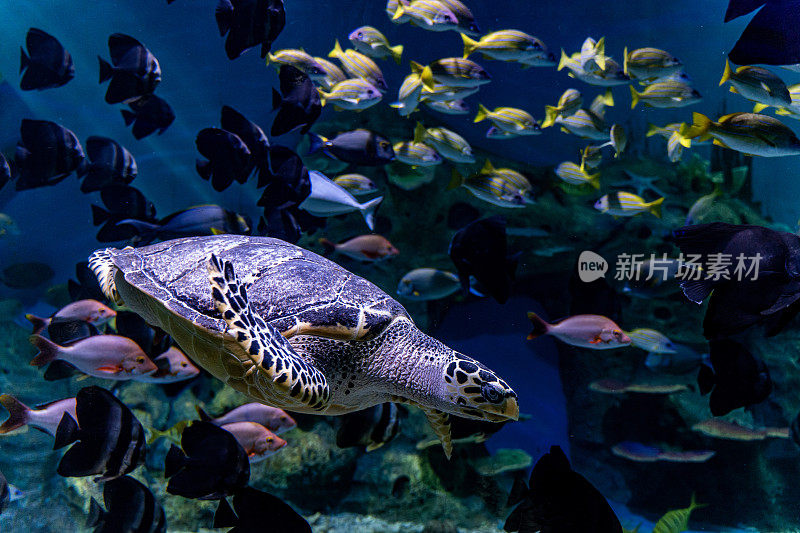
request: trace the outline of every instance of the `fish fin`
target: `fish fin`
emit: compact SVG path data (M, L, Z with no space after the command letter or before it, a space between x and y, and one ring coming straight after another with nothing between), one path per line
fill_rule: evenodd
M681 128L685 130L682 134L685 138L690 139L707 134L713 123L710 118L698 112L693 112L693 123L691 127Z
M104 521L108 513L103 508L94 498L90 498L90 502L89 515L87 516L86 527L95 527L101 525Z
M708 364L702 363L697 378L698 387L701 395L705 395L712 391L715 384L715 374L712 368Z
M201 421L209 422L212 418L204 409L199 406L195 406L195 409Z
M450 418L448 414L435 409L419 405L419 406L426 416L430 425L442 444L444 453L448 460L451 458L453 446L452 443Z
M425 128L421 122L417 122L414 131L414 137L413 141L416 143L422 143L425 132Z
M79 428L78 424L70 414L65 412L62 417L57 427L54 444L54 450L59 449L78 440L79 436Z
M96 366L95 370L103 373L115 374L119 373L122 369L118 366L105 365L97 367Z
M403 4L398 2L398 5L393 16L392 15L391 19L393 22L397 20L402 17L403 13L404 13Z
M422 65L417 62L412 60L411 62L410 60L410 67L413 74L415 74L420 75L422 72L424 68Z
M217 509L214 514L214 518L212 528L227 528L236 527L239 522L239 518L225 498L222 498Z
M447 190L453 190L463 185L464 183L464 178L454 166L451 171L451 179L447 187Z
M404 48L404 45L397 45L395 46L390 46L389 49L392 56L397 65L401 64L401 59Z
M478 110L476 115L473 121L475 123L481 122L487 118L490 112L486 107L479 103L478 106Z
M309 140L309 146L308 155L313 154L317 152L322 149L326 140L325 138L317 134L312 132L308 132Z
M371 443L367 445L365 451L367 452L371 452L376 450L382 447L384 445L383 441L378 443Z
M459 35L461 35L464 47L463 54L463 58L465 59L474 52L477 47L479 43L463 33Z
M800 62L800 34L795 30L800 24L800 14L797 9L796 3L792 1L771 1L763 2L756 0L757 4L765 4L763 8L752 18L729 54L730 59L733 63L741 65L766 64L777 65L792 65Z
M533 326L532 331L527 335L527 340L532 340L538 337L546 334L550 330L551 326L534 312L528 312L527 315Z
M594 59L601 71L605 71L606 67L605 44L605 38L603 35L597 42L594 49L595 55Z
M107 221L110 217L110 212L96 205L92 204L91 206L92 214L92 221L93 225L97 226L102 224Z
M432 70L430 66L425 66L420 73L420 78L424 86L433 91L435 84Z
M171 477L179 471L185 464L186 460L186 456L180 448L173 444L170 448L165 458L165 466L164 477L167 478Z
M198 174L205 180L210 180L212 173L212 167L210 161L206 160L197 159L195 167Z
M557 71L559 71L563 69L568 63L570 61L570 57L566 54L565 50L562 47L561 52L560 60L557 66Z
M637 92L633 85L630 85L629 87L631 95L632 100L631 103L631 109L634 109L639 102L640 100L641 93Z
M283 99L282 95L274 88L272 90L272 109L273 111L277 109L281 106Z
M30 408L21 402L15 397L9 394L0 395L0 403L9 413L9 418L0 425L0 434L6 434L23 427L28 423L28 415Z
M30 59L23 48L21 46L20 49L20 53L21 57L20 64L20 68L19 72L22 73L25 69L27 67L30 65Z
M320 238L318 242L323 247L324 251L324 255L332 253L336 250L336 244L329 240L325 238Z
M99 66L99 83L103 83L109 80L113 75L114 70L111 64L103 59L102 57L98 56Z
M35 315L29 313L25 315L26 319L32 323L33 329L32 333L37 334L41 333L48 325L51 319L46 318L42 318Z
M544 128L551 127L555 122L555 120L558 115L560 111L558 107L554 106L550 106L546 105L545 108L545 119L540 127Z
M733 74L730 63L730 60L726 58L724 70L720 81L718 86L721 86L731 79L732 74ZM733 87L730 88L733 90Z
M651 136L659 134L659 133L661 129L660 127L655 125L656 124L649 123L648 126L646 133L646 137L651 137Z
M767 0L730 0L725 16L724 21L726 23L734 19L752 12L762 6Z
M40 352L31 360L30 365L40 367L50 363L58 358L58 352L61 347L40 335L30 335L29 340Z
M133 112L129 110L122 110L121 113L123 117L125 125L126 126L130 126L136 119L137 115Z
M153 445L157 441L161 438L167 438L166 432L159 430L155 428L150 428L150 437L146 441L146 445L149 447Z
M712 281L707 280L686 280L679 283L684 294L687 298L695 303L700 304L710 294L713 289Z
M756 103L753 109L753 113L759 113L765 109L766 109L770 106L769 105L761 103Z
M380 204L383 200L383 196L381 196L370 200L364 203L359 205L359 209L369 229L372 230L374 229L374 216L375 212Z
M327 55L331 58L336 58L341 55L343 51L339 42L336 38L334 48Z
M664 196L658 199L648 203L647 205L648 209L652 214L658 218L661 218L662 214L662 205L664 201Z
M219 0L215 10L215 17L220 34L220 36L225 36L230 31L233 20L234 8L230 1L231 0Z

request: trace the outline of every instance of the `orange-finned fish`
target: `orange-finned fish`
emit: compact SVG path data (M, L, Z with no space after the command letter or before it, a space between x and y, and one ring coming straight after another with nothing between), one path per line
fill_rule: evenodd
M154 358L153 362L158 366L158 370L152 374L145 376L135 376L133 380L144 382L165 384L188 380L198 375L200 371L188 358L182 351L175 347L170 347L169 349Z
M528 340L547 334L551 335L566 343L574 346L595 349L612 349L626 346L630 344L631 340L614 321L604 316L598 315L576 315L565 319L555 324L550 324L545 321L534 312L529 312L528 317L534 328L528 336Z
M53 319L80 320L90 323L96 326L102 325L116 316L116 312L101 302L91 299L85 299L73 302L60 309L49 318L42 318L32 314L25 314L26 318L33 324L33 333L36 334L40 333L47 328Z
M0 398L0 403L9 413L9 417L0 427L0 435L13 432L27 426L34 427L55 436L59 424L64 414L68 414L77 420L76 409L76 397L58 400L42 405L35 409L29 407L10 394L2 394Z
M381 235L371 234L356 237L342 243L335 244L326 239L320 239L320 244L325 248L327 252L336 252L357 260L375 262L395 256L399 254L399 250L387 239Z
M55 360L62 360L68 362L84 373L95 377L118 380L126 380L138 376L143 376L151 374L156 371L157 367L134 341L126 337L114 335L98 335L82 339L69 346L61 346L39 335L30 335L29 340L40 352L31 362L31 366L44 366Z
M252 422L236 422L221 426L221 428L231 433L246 452L251 463L260 461L276 453L285 446L287 442L270 431L262 425Z

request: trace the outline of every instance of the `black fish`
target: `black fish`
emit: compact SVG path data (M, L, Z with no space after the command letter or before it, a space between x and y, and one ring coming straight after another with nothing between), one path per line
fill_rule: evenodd
M709 262L713 254L722 254L729 259L729 265L718 270L730 279L718 279L685 280L680 283L684 293L693 302L700 303L711 294L704 322L704 335L709 339L728 337L760 322L767 326L767 335L773 335L779 332L798 311L800 296L800 237L793 234L751 225L734 225L722 223L712 223L682 227L674 232L676 243L685 256L699 255L703 262ZM745 258L745 267L751 264L751 259L759 255L757 279L752 279L753 274L739 276L735 271L739 255Z
M755 357L741 344L730 339L710 340L710 365L703 364L698 374L697 381L701 395L711 392L709 404L711 412L714 416L722 416L737 408L757 404L765 400L772 393L773 386L768 369L762 360Z
M176 212L157 222L150 222L131 219L122 220L116 225L127 225L133 227L139 244L147 244L156 239L165 240L193 236L204 236L222 234L232 234L245 235L250 233L250 222L246 216L225 209L217 205L203 205Z
M115 33L109 37L108 44L113 66L98 56L100 68L100 83L111 80L105 96L106 102L110 104L129 102L138 98L152 93L161 80L161 71L159 63L155 56L143 45L137 40L125 34Z
M124 476L105 482L103 489L103 495L105 510L92 498L90 502L90 513L87 522L87 527L94 527L94 533L115 533L119 532L134 533L162 533L166 531L166 518L164 510L149 488L130 476Z
M166 489L168 493L194 499L220 499L245 487L249 483L250 468L247 454L231 433L209 422L198 421L193 423L182 432L181 443L182 450L173 444L165 458L165 477L170 478Z
M519 254L508 255L505 229L506 221L500 215L472 222L457 232L451 241L448 254L456 267L464 293L468 292L470 287L470 276L474 276L486 291L499 303L505 303L510 295L512 281L514 280Z
M790 437L793 442L800 448L800 412L797 416L793 421L790 427Z
M268 170L268 159L270 151L270 144L263 130L257 125L229 106L223 106L221 112L221 128L238 136L245 144L250 151L251 155L251 169L248 174L251 172L253 167L257 168L259 172L259 179L258 188L263 187L266 182L267 178L266 174Z
M39 262L24 262L13 264L5 268L0 275L0 281L5 286L16 289L31 289L39 286L51 280L55 273L51 267L46 264Z
M302 203L311 193L311 184L308 170L299 156L289 148L282 146L275 146L271 149L269 175L266 186L257 205L267 209L281 209Z
M145 451L145 441L143 428L132 412L109 391L97 386L81 388L76 397L76 407L77 421L67 414L62 419L56 432L54 450L75 442L79 441L68 449L59 463L56 473L65 477L82 477L96 474L100 475L99 479L106 480L121 476L134 470L143 459Z
M103 225L97 235L98 242L112 242L130 239L136 235L135 229L130 226L124 225L118 226L117 223L126 219L134 219L148 221L154 221L156 212L153 204L139 190L129 186L116 184L101 189L101 197L106 209L92 204L93 225Z
M260 55L264 59L270 50L272 43L278 36L285 26L285 13L283 0L220 0L216 9L215 16L221 37L227 35L225 46L226 53L229 59L233 60L240 56L243 52L254 46L261 45Z
M730 0L725 17L725 22L749 13L764 6L750 21L729 55L730 60L734 63L742 65L760 64L779 65L791 65L800 63L800 34L797 30L800 25L800 0Z
M0 190L8 183L14 178L14 172L10 164L3 154L0 152Z
M83 177L80 190L85 193L99 191L105 187L116 183L129 184L136 178L138 170L135 160L129 151L110 138L95 136L87 138L86 150L90 163L84 166L78 173L79 177Z
M161 354L169 348L169 337L163 334L160 330L158 332L147 324L141 316L130 311L120 310L117 314L115 321L116 331L118 335L126 337L132 340L152 359Z
M70 279L67 284L69 294L72 301L87 299L92 299L107 303L107 300L98 283L97 277L88 267L88 261L83 261L76 264L76 269L75 269L77 281Z
M26 36L27 55L24 49L20 48L21 56L20 73L24 72L20 85L21 90L40 90L59 87L64 85L74 78L75 72L73 61L70 54L66 51L59 41L52 36L37 28L30 28Z
M137 99L128 103L130 110L122 110L121 112L126 126L133 124L132 133L134 137L138 140L148 136L157 131L160 136L172 123L175 119L174 112L168 103L160 97L151 94Z
M85 156L81 145L76 135L71 131L53 122L38 120L23 119L20 127L21 139L16 148L15 157L15 164L19 175L15 185L18 191L57 184L79 168L84 162Z
M231 132L216 128L206 128L198 133L196 143L198 150L208 161L197 160L196 167L198 173L205 181L210 179L213 187L216 191L222 191L231 185L234 180L240 183L246 182L252 169L251 152L241 138Z
M227 533L260 533L266 531L273 533L311 533L312 529L306 520L289 505L279 498L267 493L248 486L240 490L233 495L233 509L225 499L221 500L214 517L213 528L232 528Z
M291 65L282 65L279 72L280 86L280 93L273 88L272 108L278 111L271 128L271 135L278 136L300 128L300 134L306 134L310 128L319 117L322 109L319 93L308 75Z
M522 481L516 482L513 501L521 501L505 522L504 529L509 532L572 533L623 533L620 522L604 497L588 480L572 469L566 456L559 446L552 446L549 453L544 454L534 466L527 488Z
M400 430L400 419L397 404L387 402L367 409L341 416L341 424L336 435L336 445L341 448L364 446L367 452L375 450L394 439Z
M344 132L329 140L309 131L310 144L309 155L321 150L327 155L339 160L357 165L374 166L384 165L392 161L395 157L392 144L389 140L380 135L365 129L357 129L350 131Z
M258 235L271 237L283 240L292 243L297 243L302 235L302 230L295 216L297 210L290 208L285 209L277 209L265 210L265 214L260 219L257 229Z

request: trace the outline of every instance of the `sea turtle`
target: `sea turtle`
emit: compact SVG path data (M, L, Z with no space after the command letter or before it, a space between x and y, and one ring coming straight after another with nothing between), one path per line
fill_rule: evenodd
M361 410L388 401L412 404L423 409L449 457L451 446L448 413L468 418L500 422L519 418L517 396L504 380L475 360L453 350L418 330L404 308L395 300L368 281L307 250L274 238L227 235L175 239L139 248L109 248L96 251L88 261L106 296L140 314L150 324L166 331L192 359L216 377L254 400L295 412L335 415Z

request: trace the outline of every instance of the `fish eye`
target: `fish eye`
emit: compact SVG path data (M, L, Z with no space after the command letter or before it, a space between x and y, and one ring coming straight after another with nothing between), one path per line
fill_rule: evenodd
M274 439L270 436L271 437L267 437L266 440L267 443L272 443Z
M287 422L288 421L286 416L280 416L280 421L285 422Z
M389 142L387 141L381 141L379 144L381 148L386 149L389 147Z
M542 48L541 44L537 42L534 42L533 45L533 49L537 50L541 50Z
M363 33L364 32L360 31L356 33L356 37L358 38L362 38L363 37Z
M185 368L189 365L185 362L182 362L181 365L181 367Z
M140 364L143 364L145 361L145 357L141 356L139 356L136 358L136 362Z

